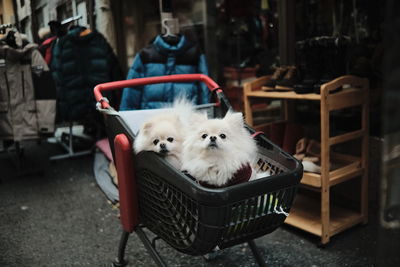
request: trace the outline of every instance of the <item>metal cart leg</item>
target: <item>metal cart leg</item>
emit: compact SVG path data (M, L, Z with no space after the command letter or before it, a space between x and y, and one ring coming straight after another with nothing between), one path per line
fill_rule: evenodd
M150 241L144 232L141 228L142 227L137 227L137 229L135 231L141 240L145 247L149 252L156 264L160 267L167 267L166 263L163 261L161 257L152 245Z
M254 240L250 240L249 242L248 240L248 244L256 260L256 261L260 267L265 267L267 266L258 249L255 244Z
M112 263L113 267L126 267L128 262L124 260L125 251L127 243L130 233L123 230L120 240L118 251L118 255L115 262Z

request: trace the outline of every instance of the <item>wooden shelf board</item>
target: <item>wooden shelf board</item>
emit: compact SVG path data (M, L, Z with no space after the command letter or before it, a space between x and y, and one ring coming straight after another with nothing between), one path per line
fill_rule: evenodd
M303 177L301 180L301 184L303 184L314 187L321 187L321 175L316 173L306 172L303 173Z
M365 91L357 88L349 88L337 93L329 95L329 99L330 103L329 107L329 111L341 109L354 106L362 105L364 102L367 95Z
M361 163L359 162L355 162L355 163L348 165L344 167L331 172L330 173L330 186L332 186L345 181L356 177L362 175L363 171L364 173L364 168L359 167Z
M341 143L363 137L365 135L365 131L363 130L358 130L356 131L350 132L330 138L329 141L329 145L333 145Z
M257 91L248 92L246 95L252 97L270 98L287 99L298 99L311 100L315 100L319 101L321 99L320 95L312 93L313 94L297 94L293 91L285 92L270 91L268 92L259 90Z
M331 152L330 155L331 159L340 162L349 163L357 161L360 161L360 157L354 156L352 155L344 154L336 152Z
M361 166L361 162L360 158L349 155L345 155L334 153L331 158L338 162L344 165L336 169L329 172L329 176L330 186L334 185L360 175L362 174L364 170ZM303 172L303 177L301 181L301 185L302 184L313 187L321 188L322 185L321 180L321 175L317 173Z
M320 202L317 198L316 200L298 193L296 196L294 204L287 219L286 218L285 223L318 236L322 236L322 229L320 211ZM351 210L332 205L330 207L330 236L334 235L357 224L362 222L363 218L361 214Z
M336 170L330 172L330 186L332 186L358 176L362 175L364 169L359 167L360 163L361 162L357 162L350 164ZM301 184L302 184L313 187L321 188L322 184L321 183L321 175L316 173L306 172L303 173L303 179L302 177Z
M321 99L321 95L313 93L307 94L298 94L293 91L282 92L276 91L262 91L268 88L264 87L261 87L262 90L251 91L246 93L247 96L252 97L270 98L285 99L298 99L320 101ZM365 94L361 89L355 88L349 88L330 95L329 94L328 98L333 101L334 105L333 104L332 110L352 106L352 103L348 103L348 99L353 99L351 100L357 99L356 105L362 104L364 100Z

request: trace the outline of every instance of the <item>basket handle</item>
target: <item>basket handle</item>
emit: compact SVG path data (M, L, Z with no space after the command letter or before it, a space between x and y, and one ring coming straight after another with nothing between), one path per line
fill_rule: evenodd
M105 83L97 85L94 89L94 95L97 102L101 104L101 107L105 109L110 107L109 102L102 96L102 91L106 91L120 89L127 87L131 87L152 84L160 83L181 82L192 82L199 81L204 82L210 91L214 91L220 88L218 84L214 82L211 78L206 75L202 74L180 74L178 75L156 76L157 77L140 78L113 82Z

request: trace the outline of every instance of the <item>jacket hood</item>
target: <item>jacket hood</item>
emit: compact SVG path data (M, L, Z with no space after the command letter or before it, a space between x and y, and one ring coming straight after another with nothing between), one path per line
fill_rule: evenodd
M7 60L15 62L15 61L19 61L25 57L35 49L39 46L38 45L33 43L29 43L24 46L25 47L19 48L15 48L11 47L4 42L4 40L0 40L0 56L5 58Z
M163 54L167 54L172 53L174 54L182 52L187 44L187 40L185 36L183 35L180 36L180 40L179 41L176 45L172 45L168 43L163 39L161 35L158 35L155 39L153 43L159 52Z
M82 42L84 43L89 41L95 37L96 35L97 37L97 32L94 30L87 34L83 36L80 36L80 33L88 28L80 26L70 31L67 35L70 36L70 40L72 40L75 42Z

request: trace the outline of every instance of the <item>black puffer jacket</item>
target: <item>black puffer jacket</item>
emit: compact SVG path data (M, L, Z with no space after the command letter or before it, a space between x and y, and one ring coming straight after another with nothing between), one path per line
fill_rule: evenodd
M51 66L54 78L57 86L58 110L61 119L69 121L72 120L80 120L87 114L95 111L95 102L93 94L93 88L97 85L101 83L122 79L122 75L115 56L110 46L101 33L94 31L82 36L80 34L84 28L78 28L71 31L65 36L58 40L53 51L53 58Z

